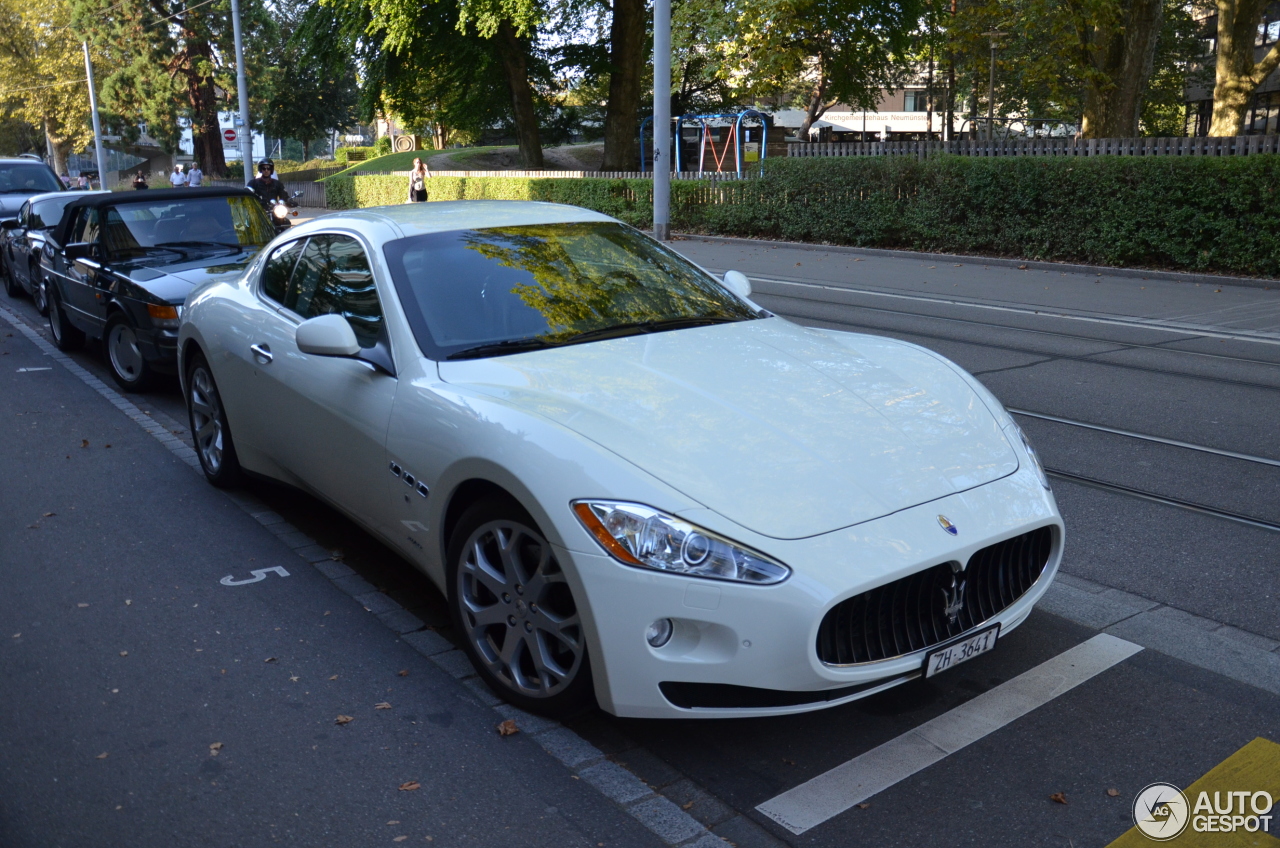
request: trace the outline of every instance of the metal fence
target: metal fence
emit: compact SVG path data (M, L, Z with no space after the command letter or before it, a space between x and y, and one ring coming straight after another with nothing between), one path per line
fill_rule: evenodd
M489 177L510 178L565 178L630 179L652 179L652 172L630 171L519 170L431 170L428 176L435 177L475 178ZM735 180L739 178L736 172L683 172L670 174L672 180ZM389 175L409 177L410 171L383 171L362 170L355 172L357 176ZM751 176L744 170L744 177Z
M285 190L290 194L300 190L302 194L297 200L300 206L315 207L322 207L326 206L324 184L312 181L302 182L290 180L281 180ZM226 187L240 187L244 186L243 180L210 180L207 185Z
M922 158L939 153L965 156L1094 156L1105 155L1128 156L1229 156L1280 153L1280 135L1220 137L1081 139L1037 138L1025 139L877 142L788 142L788 157L911 156Z

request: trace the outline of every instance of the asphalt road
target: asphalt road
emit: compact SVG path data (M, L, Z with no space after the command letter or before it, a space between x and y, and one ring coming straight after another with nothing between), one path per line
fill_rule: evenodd
M0 420L9 422L0 449L0 554L10 586L0 597L6 694L0 701L0 845L360 845L432 842L445 845L712 845L719 836L738 845L1104 845L1128 830L1134 793L1156 780L1187 786L1257 737L1280 741L1280 447L1280 291L997 267L975 262L688 239L674 245L709 269L740 269L752 277L759 304L807 325L896 336L941 351L981 378L1018 416L1048 465L1069 532L1062 576L1051 597L994 651L944 674L836 709L782 719L654 722L589 715L562 729L517 716L524 733L501 738L491 700L451 662L443 601L425 579L347 520L303 493L258 483L244 493L259 507L238 506L0 315ZM818 793L798 788L895 749L900 740L982 706L1100 638L1123 644L1131 654L870 796L796 832L768 814L787 793L814 807ZM153 430L185 440L186 415L174 384L130 400ZM295 542L245 511L266 508L319 547L321 572L289 549ZM287 571L241 587L218 582L272 566ZM2 304L47 336L29 301ZM73 362L106 380L98 353L85 350ZM1265 763L1280 785L1280 756Z

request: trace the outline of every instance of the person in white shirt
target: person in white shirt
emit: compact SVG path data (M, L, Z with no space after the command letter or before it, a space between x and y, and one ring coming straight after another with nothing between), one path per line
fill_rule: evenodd
M170 175L169 180L172 187L183 187L187 185L187 177L183 174L181 164L174 166L173 172Z
M187 181L186 183L188 187L199 187L202 185L203 173L200 168L198 162L194 162L187 174Z

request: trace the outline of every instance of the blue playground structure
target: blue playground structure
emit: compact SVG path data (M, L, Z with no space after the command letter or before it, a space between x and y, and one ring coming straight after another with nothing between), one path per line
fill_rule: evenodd
M700 128L698 139L698 174L714 171L720 174L726 170L726 162L732 145L733 157L728 170L734 170L740 178L746 161L744 157L744 146L749 128L744 126L744 121L756 120L760 133L757 162L762 162L766 155L768 128L768 116L754 109L748 109L738 113L695 115L683 115L676 118L674 170L679 173L686 171L683 153L684 142L683 131L685 122L697 122ZM646 128L652 124L652 117L647 117L641 122L640 134L641 172L646 171ZM728 130L720 141L716 140L712 125L712 121L728 121Z

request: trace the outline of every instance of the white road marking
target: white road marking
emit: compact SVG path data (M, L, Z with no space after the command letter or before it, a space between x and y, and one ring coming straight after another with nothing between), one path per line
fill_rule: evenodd
M50 371L53 369L50 367L25 367L16 369L18 373L30 372L43 371Z
M219 581L222 585L229 586L237 586L246 585L259 582L265 579L267 574L273 572L282 577L289 577L289 572L283 567L278 566L262 569L257 569L250 571L254 577L241 580L235 580L232 574L224 577Z
M1178 334L1280 345L1280 334L1242 329L1226 331L1209 326L1157 319L1132 318L1110 318L1084 315L1061 311L1051 307L1039 309L1024 308L988 303L892 292L828 284L811 283L752 275L750 279L775 284L820 289L837 292L924 302L953 306L1005 312L1042 317L1145 329Z
M828 820L1025 715L1142 650L1141 646L1104 633L1097 635L1005 683L936 718L756 807L758 811L798 835Z

